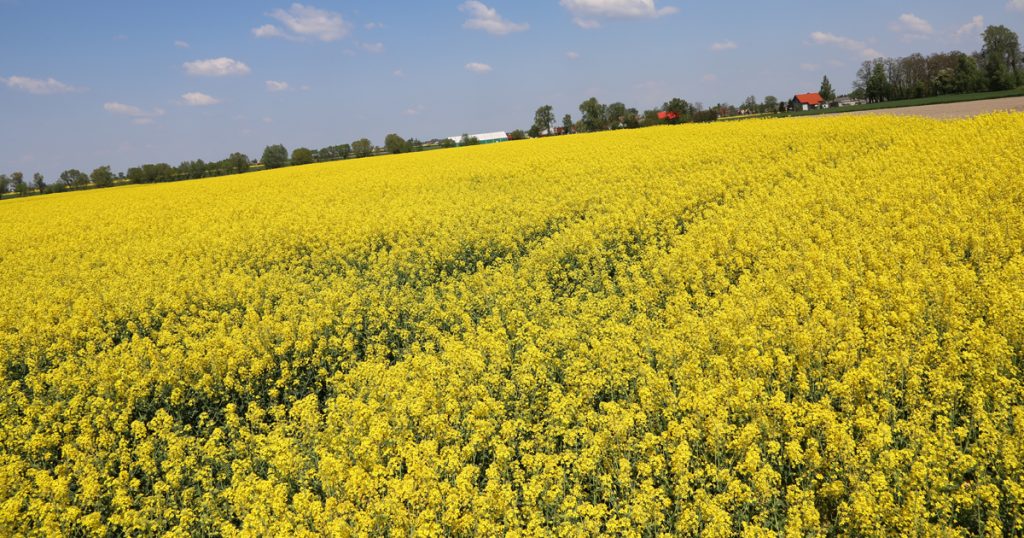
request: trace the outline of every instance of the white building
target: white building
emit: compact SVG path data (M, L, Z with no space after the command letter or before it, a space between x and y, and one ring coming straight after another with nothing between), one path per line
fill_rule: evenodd
M508 141L507 133L503 132L491 132L489 133L472 134L467 136L472 138L476 138L480 144L485 144L503 142ZM459 144L463 144L463 135L449 137L447 138Z

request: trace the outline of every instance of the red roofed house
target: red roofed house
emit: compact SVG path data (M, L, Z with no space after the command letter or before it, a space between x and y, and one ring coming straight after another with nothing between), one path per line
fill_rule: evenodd
M679 117L678 113L667 111L658 111L658 120L677 120Z
M821 108L828 108L828 105L819 93L808 93L804 94L797 94L791 101L791 108L794 110L807 110Z

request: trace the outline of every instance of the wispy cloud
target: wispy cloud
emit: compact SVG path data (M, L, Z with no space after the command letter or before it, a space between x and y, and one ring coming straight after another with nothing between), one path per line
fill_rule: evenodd
M182 95L181 98L183 103L188 106L208 106L220 103L221 101L209 95L199 92L190 92Z
M1006 5L1006 9L1010 11L1024 12L1024 0L1009 0Z
M41 79L12 75L6 78L0 76L0 84L3 84L10 88L37 95L46 95L68 93L83 91L83 89L64 83L53 78Z
M482 30L493 35L501 36L516 32L521 32L529 29L529 24L512 22L505 19L494 9L477 0L470 0L459 5L459 10L468 14L470 18L464 22L463 27L469 29Z
M984 19L982 15L978 15L973 17L971 21L961 26L955 33L955 38L960 39L966 36L980 33L984 26ZM1023 3L1024 3L1024 0L1019 0Z
M820 67L820 65L811 63L801 63L800 66L801 70L808 71L817 71Z
M216 76L245 75L251 72L250 68L244 63L227 57L221 57L219 58L192 61L184 63L183 66L187 73L191 75L206 76Z
M181 40L177 40L173 43L175 47L185 49L190 48L190 44L188 42Z
M377 54L383 53L385 50L384 44L380 42L374 43L360 43L360 47L365 51L370 53Z
M895 32L902 34L905 40L924 39L930 36L934 33L934 28L928 21L909 13L901 14L897 20L890 24L890 29Z
M710 47L711 51L719 52L733 50L737 49L738 45L734 42L730 40L726 41L713 43Z
M580 58L580 54L576 52L572 51L570 51L566 53L566 58L570 60L576 60Z
M704 82L714 82L718 80L718 79L717 75L713 74L705 74L702 78L703 83Z
M148 111L136 106L117 102L108 102L103 105L104 110L112 114L130 117L133 123L140 125L148 124L153 122L155 118L164 115L165 110L158 108Z
M408 108L403 111L403 115L410 116L416 116L420 114L425 108L421 105L416 105Z
M364 28L367 30L383 29L386 26L382 23L376 22L365 23Z
M481 74L487 73L492 71L493 69L490 65L483 63L476 62L472 62L465 65L465 69L469 71L474 73Z
M269 80L265 81L266 89L270 92L280 92L288 90L290 87L288 83L283 81Z
M560 0L560 5L571 13L574 17L573 21L577 26L587 29L597 28L601 26L599 19L604 18L657 18L679 12L677 7L669 6L658 8L655 0Z
M817 44L837 46L846 50L858 53L865 58L875 58L881 56L881 53L870 47L864 42L841 36L829 33L817 31L810 35L812 41Z
M288 10L276 9L266 15L277 20L284 27L282 28L269 23L251 30L254 36L262 38L279 37L297 40L313 39L325 42L335 41L345 37L351 32L351 25L343 18L341 14L298 3L293 3Z

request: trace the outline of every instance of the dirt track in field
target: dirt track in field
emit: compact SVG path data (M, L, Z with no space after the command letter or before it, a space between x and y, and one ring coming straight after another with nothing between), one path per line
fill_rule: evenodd
M848 114L871 114L912 115L943 119L959 118L968 117L991 112L1008 110L1019 111L1024 111L1024 97L1011 97L1007 98L943 104L864 111L849 112Z

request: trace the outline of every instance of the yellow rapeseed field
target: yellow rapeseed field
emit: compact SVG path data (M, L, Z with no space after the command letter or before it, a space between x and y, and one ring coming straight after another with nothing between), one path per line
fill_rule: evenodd
M1022 535L1024 523L1024 115L998 114L957 121L878 117L766 120L603 133L333 163L204 180L0 201L0 535L337 536L889 536Z

